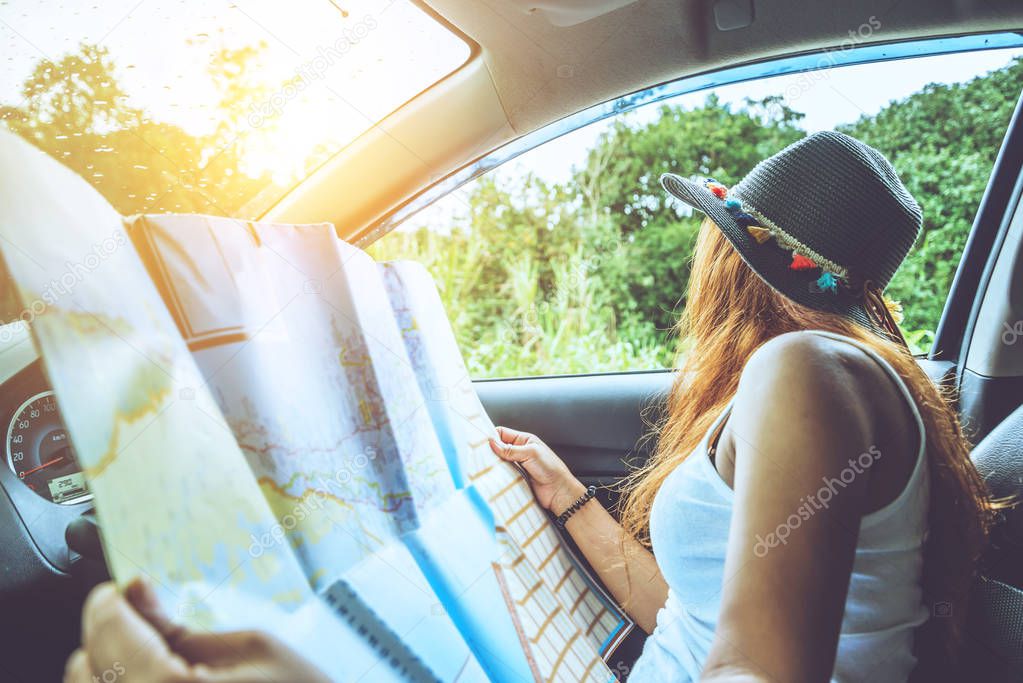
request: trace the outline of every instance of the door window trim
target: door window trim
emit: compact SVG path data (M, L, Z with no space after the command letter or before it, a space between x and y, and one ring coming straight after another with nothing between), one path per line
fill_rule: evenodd
M934 343L928 357L932 359L953 361L957 363L955 387L960 387L969 349L985 294L998 257L1008 233L1015 209L1023 195L1023 174L1020 170L1023 165L1023 94L1021 94L1011 117L973 223L936 330Z
M838 67L931 56L1009 48L1023 47L1023 33L997 32L876 44L840 49L827 49L755 62L692 75L639 91L583 109L505 144L428 186L379 220L355 240L355 245L363 249L415 214L466 184L525 153L555 139L593 123L671 98L728 85L775 76L814 72ZM821 65L821 55L828 55L828 64Z

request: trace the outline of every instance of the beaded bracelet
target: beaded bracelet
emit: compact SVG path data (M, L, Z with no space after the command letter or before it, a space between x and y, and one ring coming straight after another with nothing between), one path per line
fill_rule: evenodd
M569 518L585 505L590 500L596 496L596 486L591 485L587 488L586 492L557 517L555 521L560 528L564 528Z

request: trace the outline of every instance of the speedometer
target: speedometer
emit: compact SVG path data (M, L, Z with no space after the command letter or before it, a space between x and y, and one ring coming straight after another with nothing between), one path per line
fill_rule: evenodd
M65 504L82 501L90 497L84 477L59 414L53 391L45 391L31 397L20 406L13 416L7 434L6 450L9 467L19 479L40 496L55 503Z

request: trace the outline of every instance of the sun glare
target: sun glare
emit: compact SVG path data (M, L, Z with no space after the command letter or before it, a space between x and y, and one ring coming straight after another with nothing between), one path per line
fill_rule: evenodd
M89 179L123 212L194 210L231 214L245 207L246 213L259 212L334 153L406 101L460 65L469 55L468 45L407 0L273 2L269 0L106 2L86 9L57 1L0 3L0 41L9 57L0 68L0 101L5 123Z

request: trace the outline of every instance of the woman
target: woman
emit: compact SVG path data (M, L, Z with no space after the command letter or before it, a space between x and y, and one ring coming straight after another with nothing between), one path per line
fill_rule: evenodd
M882 292L920 231L921 211L883 155L846 135L829 132L810 135L761 163L731 191L709 179L699 184L668 173L661 182L670 195L707 214L698 239L681 333L689 349L670 396L653 459L628 480L621 525L598 504L561 461L538 437L502 427L492 447L497 455L524 468L539 503L557 516L617 599L650 636L631 676L634 681L906 681L914 670L924 680L940 680L955 660L974 564L984 543L989 506L954 413L910 356ZM108 588L85 609L85 651L69 661L69 672L83 677L104 661L102 637L90 644L89 620L106 613L110 629L172 629L159 617L139 618L152 612L134 588L135 610ZM175 645L183 639L173 632L160 654L182 666L207 661ZM282 666L302 666L281 647L271 642L258 650Z

